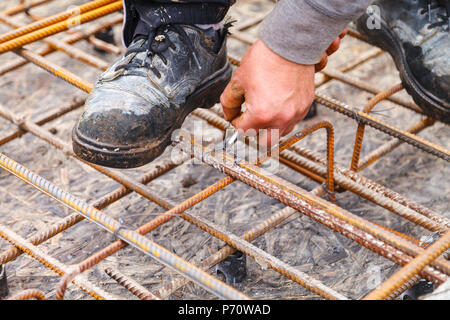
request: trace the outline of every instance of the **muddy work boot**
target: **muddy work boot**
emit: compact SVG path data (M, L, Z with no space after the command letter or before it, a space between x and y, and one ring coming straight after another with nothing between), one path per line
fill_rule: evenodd
M367 37L369 42L389 52L393 58L402 80L403 86L426 115L450 124L450 33L449 29L450 23L450 0L429 1L421 0L377 0L368 10L368 12L356 21L358 31Z
M209 108L219 101L220 95L231 78L232 70L226 54L226 38L228 25L218 31L213 28L205 30L192 25L173 24L159 27L150 35L136 35L124 56L111 66L99 79L93 91L87 99L85 111L73 130L73 151L81 158L89 162L109 167L120 168L131 168L145 165L160 155L171 142L171 136L174 130L180 127L188 114L197 108Z

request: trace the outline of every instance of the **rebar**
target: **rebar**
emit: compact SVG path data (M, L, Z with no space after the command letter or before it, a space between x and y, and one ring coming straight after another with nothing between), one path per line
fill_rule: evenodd
M423 139L415 135L400 129L394 127L379 120L344 103L338 101L320 93L316 93L315 101L333 110L343 114L358 121L358 123L362 123L370 126L378 130L403 141L413 146L438 157L450 163L450 151L429 141Z
M448 232L425 250L422 254L418 256L405 266L393 275L378 288L365 297L366 300L380 300L386 298L398 289L404 284L409 281L423 269L428 264L439 256L450 247L450 230Z
M63 275L71 272L70 268L42 251L5 226L0 224L0 236L13 245L29 255L59 275ZM74 279L73 282L75 284L81 289L95 298L101 300L106 299L115 301L116 297L106 292L87 281L83 279Z
M30 24L0 35L0 44L19 38L25 35L33 35L33 32L44 29L51 26L54 27L60 23L66 24L66 29L60 29L65 30L75 23L82 23L81 16L83 14L119 1L116 0L95 0L97 1L92 1L83 5L69 9L63 12ZM11 12L2 12L3 15L11 15ZM21 45L17 46L15 49L23 45L31 42L26 41ZM45 37L55 33L49 33L42 36ZM56 29L53 29L53 32L60 32ZM105 11L105 15L110 12ZM69 20L70 18L74 19L73 21ZM36 41L35 39L31 41Z
M335 165L336 174L333 178L336 184L345 189L353 192L407 219L432 231L441 231L445 232L450 226L450 220L416 203L393 191L374 182L369 179L351 171ZM327 166L327 175L330 170L329 161L323 159L315 153L295 145L290 148L293 149L281 152L279 156L279 160L291 167L293 167L303 173L317 181L320 181L324 175L324 169L320 166ZM223 130L227 128L227 122L222 118L208 110L195 110L192 114ZM294 154L292 151L296 152L298 155Z
M358 167L359 163L362 146L365 129L365 124L361 123L358 123L355 140L354 148L351 162L350 169L354 171L358 171ZM369 114L372 110L379 102L384 100L403 89L403 85L400 83L374 96L366 105L363 109L363 113Z
M12 296L7 299L8 300L28 300L33 298L37 300L45 300L45 294L41 291L38 289L27 289Z
M406 131L397 128L369 115L371 108L380 101L385 99L420 114L424 114L414 103L391 95L402 87L398 85L388 90L382 91L346 73L365 62L382 54L383 50L371 49L352 61L337 68L323 70L317 87L333 79L376 95L362 111L317 92L315 100L329 108L357 120L359 129L356 136L351 171L334 164L333 155L334 134L332 124L320 123L305 129L290 139L284 139L278 147L280 162L326 186L319 186L310 193L277 177L268 177L261 169L244 161L222 164L220 160L231 155L208 152L200 159L230 175L178 205L147 187L146 183L179 165L168 161L137 180L132 179L127 175L84 162L96 170L120 183L121 187L88 205L48 183L67 198L60 198L41 189L45 193L63 202L68 200L73 209L82 209L85 204L90 210L101 209L134 191L164 208L169 210L132 232L100 212L89 214L74 213L25 240L7 228L0 226L0 234L14 246L0 254L0 264L5 264L25 252L62 276L56 297L63 299L68 284L72 282L97 299L117 299L77 276L133 241L138 234L148 233L175 217L180 217L227 243L227 246L203 261L197 269L186 261L180 260L197 272L208 269L231 254L237 249L326 298L333 299L347 298L252 245L248 243L293 215L298 210L319 222L402 266L399 272L366 298L394 299L422 277L439 285L447 279L450 264L440 256L448 247L449 219L408 199L404 196L376 183L357 173L405 142L448 162L450 151L415 135L420 131L434 124L434 120L426 118ZM121 15L104 23L85 30L72 30L75 21L78 25L120 10L123 4L117 0L97 0L52 16L43 18L30 13L29 9L49 2L51 0L35 0L0 12L0 21L15 29L0 36L0 54L11 50L26 59L15 60L0 67L0 76L31 62L88 93L92 88L92 84L43 57L57 50L101 70L105 70L109 65L104 60L76 49L71 44L84 39L115 54L123 53L124 49L94 40L92 36L102 30L121 22ZM237 178L289 206L262 223L253 227L240 238L205 219L187 210L229 185ZM41 252L36 246L86 218L95 220L101 227L117 234L120 239L77 265L69 267ZM358 217L318 197L328 195L333 203L335 185L339 187L338 191L348 190L422 227L445 234L435 244L428 247L414 238ZM77 159L70 146L40 126L82 106L82 100L48 113L33 122L19 117L0 105L0 115L18 126L17 130L0 139L0 146L29 132ZM165 298L188 281L185 273L152 293L117 271L109 271L120 283L140 298ZM292 144L319 128L327 128L327 158L325 159L311 151ZM395 138L360 159L363 134L366 124ZM236 25L233 37L251 45L256 39L243 31L259 23L266 14L260 14ZM223 130L229 125L225 120L205 110L195 110L194 114ZM22 26L8 17L24 11L30 18L38 21ZM34 52L22 46L41 40L47 47ZM70 35L62 40L45 39L64 30L70 31ZM46 181L23 167L17 166L37 181ZM230 62L238 67L240 63L238 58L229 55ZM360 34L350 29L349 35L365 40ZM142 251L148 242L133 245ZM27 181L27 177L16 173L21 179L33 185L33 181ZM10 158L0 155L0 161L8 162ZM192 156L185 153L182 163ZM236 297L242 297L241 293L230 291ZM132 240L123 238L131 235ZM195 276L192 281L199 283Z
M137 297L142 300L160 300L160 299L141 285L134 280L125 275L119 271L111 268L108 268L104 270L107 275L113 279L119 284L128 290Z
M145 253L161 263L190 278L195 281L209 291L220 297L232 299L247 299L247 297L241 293L180 258L167 250L137 233L125 228L116 220L104 214L95 208L61 189L0 153L0 167L9 172L68 207L74 210L106 230L117 235L122 240ZM0 235L2 230L0 227Z
M275 176L269 176L261 169L241 160L239 164L230 163L230 161L221 161L210 152L204 152L200 160L237 179L298 210L303 211L307 208L312 210L316 208L320 210L320 214L326 212L337 218L341 219L350 225L361 229L371 234L375 237L401 250L405 251L408 255L416 256L423 252L422 248L416 246L402 238L381 228L367 220L361 218L339 207L333 205L308 193L304 190L292 184L285 180ZM437 258L432 264L448 275L450 272L449 263L441 258ZM191 151L182 144L180 144L185 152ZM208 148L202 146L203 150ZM193 154L197 157L199 155Z

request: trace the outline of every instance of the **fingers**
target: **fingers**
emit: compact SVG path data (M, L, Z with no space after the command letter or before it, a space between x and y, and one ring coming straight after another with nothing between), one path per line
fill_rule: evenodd
M248 106L247 105L247 110L236 117L231 121L232 125L243 133L251 129L255 129L256 130L261 129L266 127L266 121L260 117L261 116L250 114L252 113L248 110L252 108Z
M325 53L324 53L321 60L318 64L315 65L315 72L318 72L324 69L326 66L328 62L328 55Z
M315 67L315 71L318 72L325 68L327 64L328 60L327 56L329 56L333 54L339 49L340 45L340 40L345 37L349 30L345 29L344 30L330 45L327 49L321 60Z
M343 30L343 31L339 36L340 39L344 38L348 32L348 29L347 28Z
M225 89L220 98L224 114L226 120L230 121L238 117L241 112L241 106L245 99L245 91L242 86L240 82L238 77L234 76Z
M339 49L340 43L340 37L337 37L330 45L326 51L327 56L328 55L331 55Z

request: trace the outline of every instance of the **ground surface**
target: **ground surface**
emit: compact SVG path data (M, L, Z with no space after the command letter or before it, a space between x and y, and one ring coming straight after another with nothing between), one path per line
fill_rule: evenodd
M350 298L361 298L372 289L374 274L384 280L398 268L393 263L304 216L298 214L254 242L260 248L316 278ZM450 183L450 167L447 163L408 145L403 145L362 173L368 177L428 207L449 217ZM0 151L68 191L87 201L92 201L115 189L119 184L64 154L36 137L28 134L21 138L0 147ZM0 103L16 113L33 119L75 100L85 97L83 93L31 64L0 78ZM8 226L26 238L69 214L67 209L4 171L0 171L0 223ZM239 182L235 183L193 208L195 213L212 220L238 235L283 208L282 204ZM134 249L127 248L108 258L90 271L88 277L95 283L111 292L127 298L135 298L111 280L103 271L106 267L113 267L132 277L150 290L155 289L174 277L175 273ZM68 265L77 263L109 244L114 238L91 223L84 221L40 246L45 251ZM222 243L181 219L174 219L147 236L182 257L196 263L213 253ZM249 258L247 279L235 287L253 298L268 299L314 299L319 298L304 288ZM152 189L176 202L181 202L224 176L208 166L189 162L148 184ZM12 294L26 288L41 288L51 299L59 279L55 274L28 256L24 255L7 265L8 278ZM420 239L429 232L351 193L337 194L338 205L358 215ZM337 163L347 168L351 155L356 127L354 121L320 106L317 118L298 124L299 129L323 119L331 121L335 128L336 139L335 146ZM102 211L121 220L129 226L137 227L164 211L160 207L133 193ZM381 89L385 89L399 82L398 73L389 55L384 54L349 73ZM335 81L331 81L317 90L361 109L372 95ZM376 108L378 118L405 130L419 120L420 116L391 103L383 102ZM343 42L341 51L330 59L329 67L336 67L353 59L372 47L348 36ZM259 13L268 11L275 5L270 1L241 1L231 9L231 16L240 21ZM49 55L50 60L93 82L101 72L68 58L62 52ZM82 111L78 109L46 125L60 138L69 141L72 128ZM419 135L450 149L450 127L439 123ZM171 299L215 298L201 288L191 283L171 295ZM60 0L31 11L37 15L46 16L85 1ZM367 129L362 154L367 153L391 138L372 129ZM283 166L278 175L310 191L317 184ZM302 141L300 145L325 154L325 134L320 132ZM232 39L229 43L229 51L240 57L248 46ZM67 299L91 299L73 286L69 286ZM14 125L0 118L0 138L15 130ZM127 174L136 177L154 167L154 163L135 170L127 170ZM203 123L211 139L221 140L221 132ZM0 2L0 11L18 4L19 0L8 0ZM17 58L12 52L0 56L0 65ZM75 46L96 55L91 45L81 42ZM190 130L197 118L190 116L184 126ZM0 251L7 249L10 245L0 238ZM258 34L256 27L246 31L254 37ZM114 61L114 55L101 55L106 61ZM30 21L22 15L18 15L16 21ZM114 29L118 40L120 36L120 25ZM0 33L9 29L1 25ZM409 99L404 91L399 96ZM169 149L162 158L170 156ZM31 49L41 46L34 44Z

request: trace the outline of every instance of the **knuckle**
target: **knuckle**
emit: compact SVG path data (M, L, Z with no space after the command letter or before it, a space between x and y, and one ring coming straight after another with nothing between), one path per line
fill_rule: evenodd
M273 117L274 118L272 114L268 112L267 112L262 111L255 114L255 118L256 122L263 124L267 124L273 121Z

